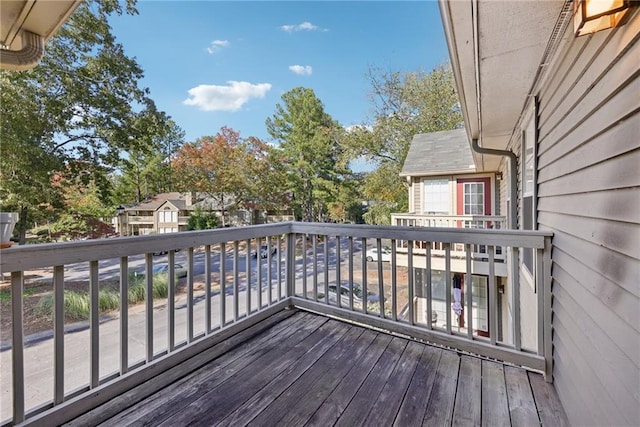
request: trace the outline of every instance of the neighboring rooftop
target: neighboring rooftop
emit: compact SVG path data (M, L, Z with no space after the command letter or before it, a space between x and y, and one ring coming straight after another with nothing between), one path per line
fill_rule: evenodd
M467 173L476 171L465 128L424 134L416 134L413 138L410 148L405 160L400 176L440 175L450 173Z

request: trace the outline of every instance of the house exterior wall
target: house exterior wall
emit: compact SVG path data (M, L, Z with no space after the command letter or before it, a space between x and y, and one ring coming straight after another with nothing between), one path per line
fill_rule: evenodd
M448 214L451 215L456 215L458 210L457 206L458 202L458 189L456 184L458 180L489 179L488 185L485 187L485 191L491 202L491 215L499 215L501 211L497 211L493 208L496 206L496 195L495 174L481 173L483 174L473 174L455 175L412 177L409 192L409 213L426 214L424 207L424 182L435 179L440 180L445 179L449 181L450 204Z
M628 22L619 28L575 38L569 25L560 46L535 94L537 100L536 187L536 228L554 232L552 259L554 374L555 386L571 423L575 425L636 425L640 419L640 82L639 64L640 51L640 13L636 7ZM520 154L517 142L511 149Z

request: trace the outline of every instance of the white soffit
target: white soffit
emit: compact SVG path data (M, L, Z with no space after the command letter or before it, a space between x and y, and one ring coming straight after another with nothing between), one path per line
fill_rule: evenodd
M46 41L53 35L75 9L81 0L0 0L0 43L15 51L22 49L22 31L27 31L42 37Z
M507 144L525 104L553 29L565 1L512 1L479 1L478 6L478 29L479 47L480 103L482 122L482 143L485 148L505 149Z
M480 137L480 145L486 148L505 149L526 101L551 34L565 1L561 0L532 1L528 0L440 0L440 6L453 68L456 75L457 86L467 129L471 138ZM501 158L497 156L483 156L476 153L474 157L480 170L496 170ZM476 24L478 39L475 38Z

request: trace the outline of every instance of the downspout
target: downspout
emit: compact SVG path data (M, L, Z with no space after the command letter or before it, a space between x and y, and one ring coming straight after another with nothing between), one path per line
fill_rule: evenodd
M26 31L22 31L22 49L18 51L13 51L0 49L0 68L15 71L21 71L33 68L40 62L44 54L44 48L45 42L43 37L25 30Z
M511 229L517 229L517 157L511 150L502 150L483 148L478 145L478 139L474 138L472 141L472 149L479 154L483 154L509 157L510 165L509 177L510 183L510 200L509 225Z

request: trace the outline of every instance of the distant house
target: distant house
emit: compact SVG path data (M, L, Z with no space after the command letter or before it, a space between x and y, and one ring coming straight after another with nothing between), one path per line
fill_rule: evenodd
M407 179L409 195L409 213L392 213L391 225L408 226L469 228L503 228L506 218L497 215L500 207L497 175L493 172L479 172L476 168L465 129L457 129L424 134L418 134L414 136L400 175ZM473 324L475 335L488 336L489 326L488 284L487 255L486 246L471 247L473 254L473 274L471 278L474 298ZM437 314L437 325L446 322L447 311L444 254L445 248L438 245L431 245L431 274L433 309ZM426 297L426 268L415 267L424 264L426 249L422 243L413 248L414 260L414 279L416 284L416 311L420 321L424 321ZM463 246L453 246L450 272L464 274L466 270L466 260ZM496 264L496 273L499 287L503 288L506 284L507 270L502 248L498 248L496 257L503 262ZM407 242L397 242L398 264L407 266ZM499 319L509 311L508 301L499 297L497 307ZM467 324L469 311L464 309L455 323L462 328ZM461 284L461 298L465 292L465 280Z
M188 192L184 193L174 192L161 193L146 201L124 208L123 212L115 216L112 221L117 233L125 236L186 231L188 226L189 216L197 209L207 212L214 212L219 217L219 226L237 226L294 220L292 215L236 208L234 199L230 196L224 199L224 207L219 200L206 196L202 193Z
M406 178L409 188L409 215L393 214L392 225L446 226L453 227L466 226L485 227L485 223L472 221L471 215L476 217L496 215L499 211L499 196L496 173L492 172L479 172L475 166L465 129L458 129L431 133L415 135L412 142L400 175ZM493 220L490 227L500 226L500 223ZM459 220L458 216L465 216L464 221Z
M188 219L191 212L195 209L194 196L192 193L185 193L172 192L158 194L149 200L125 208L123 212L112 219L117 232L122 235L128 236L133 235L145 235L155 233L167 233L183 231L187 230Z

